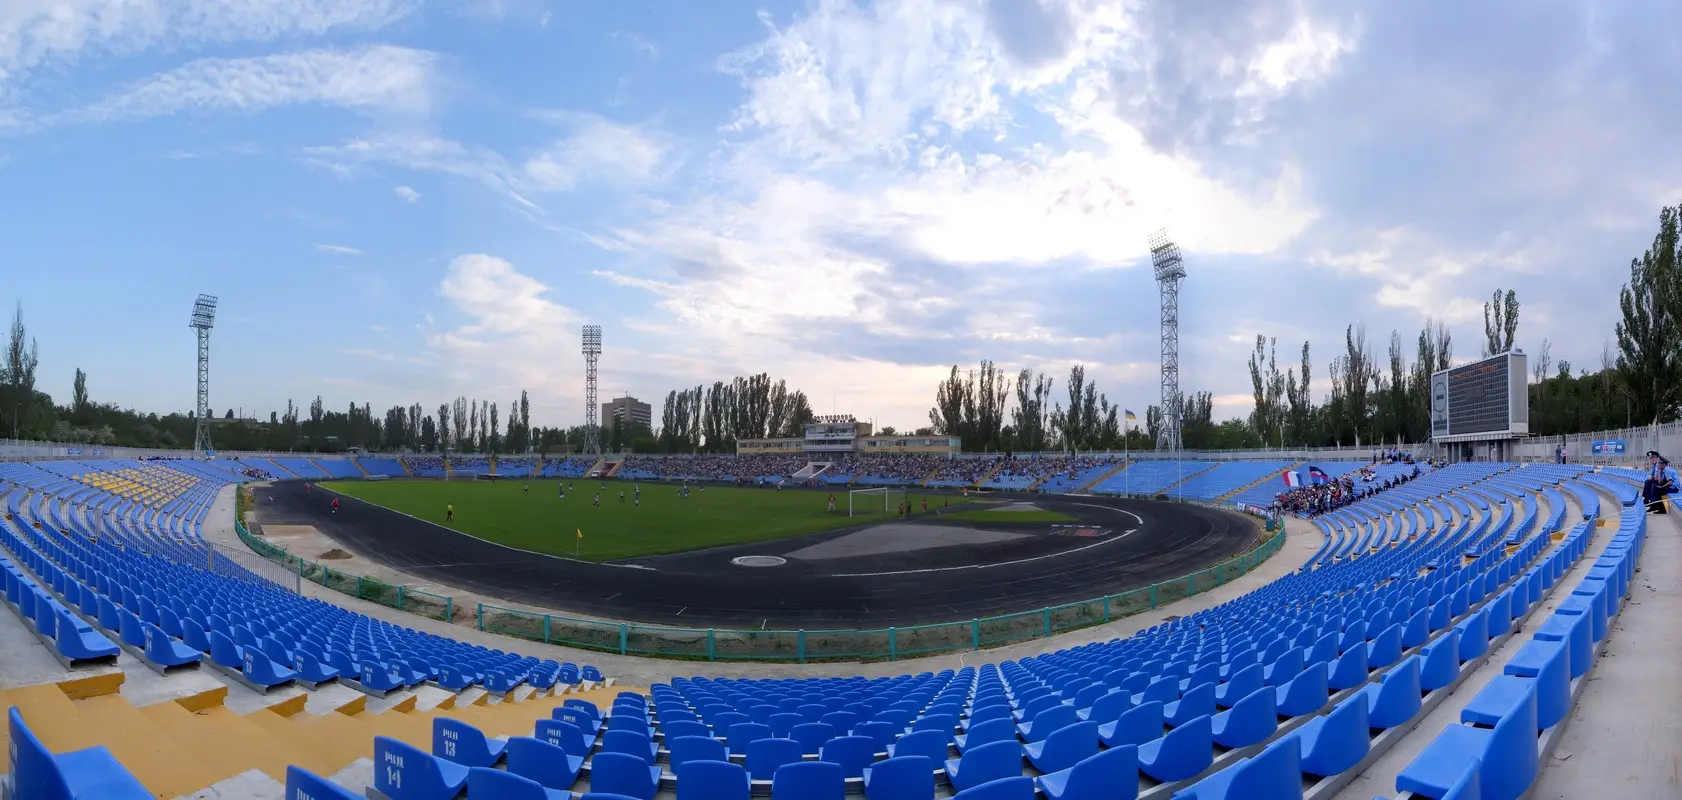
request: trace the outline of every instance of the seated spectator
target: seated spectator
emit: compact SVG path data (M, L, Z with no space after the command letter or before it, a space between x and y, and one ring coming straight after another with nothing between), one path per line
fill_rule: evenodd
M1676 492L1679 484L1677 473L1656 450L1649 450L1647 454L1649 466L1649 474L1643 485L1642 495L1648 513L1663 514L1667 513L1663 499L1665 495Z

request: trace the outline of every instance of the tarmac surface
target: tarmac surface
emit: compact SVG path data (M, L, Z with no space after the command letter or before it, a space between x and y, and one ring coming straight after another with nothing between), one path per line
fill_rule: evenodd
M270 484L259 491L255 510L261 525L311 525L361 557L416 577L510 602L611 619L686 626L806 630L917 625L1025 611L1131 590L1185 575L1244 552L1258 542L1258 526L1239 514L1193 505L1084 496L1034 496L1033 505L1077 518L1075 524L945 521L934 515L764 542L605 563L579 561L511 548L343 495L339 514L330 514L328 492L305 493L302 483ZM735 560L745 556L771 557L752 560L776 566L740 566Z

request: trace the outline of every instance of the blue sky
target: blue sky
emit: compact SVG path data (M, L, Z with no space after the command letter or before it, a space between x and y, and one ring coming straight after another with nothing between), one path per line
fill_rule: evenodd
M197 292L220 295L211 405L267 412L321 394L328 405L438 403L459 393L505 402L529 388L540 424L575 424L583 417L578 325L604 325L603 396L625 389L656 402L671 388L764 370L808 391L815 405L910 428L921 423L947 365L986 359L1063 376L1079 360L1110 397L1141 413L1157 394L1156 300L1144 239L1164 225L1186 250L1190 275L1182 297L1182 387L1216 392L1223 416L1248 412L1246 357L1257 332L1278 337L1285 362L1310 338L1319 393L1344 324L1363 322L1380 353L1393 328L1410 344L1428 314L1450 323L1461 355L1477 355L1482 301L1498 286L1520 290L1520 346L1593 368L1611 332L1628 261L1650 242L1659 206L1682 201L1682 52L1672 46L1682 7L1668 2L1564 3L1105 2L1041 0L620 3L531 0L13 0L0 9L0 300L19 299L41 347L40 385L62 401L79 366L95 398L162 412L191 405L193 344L185 320Z

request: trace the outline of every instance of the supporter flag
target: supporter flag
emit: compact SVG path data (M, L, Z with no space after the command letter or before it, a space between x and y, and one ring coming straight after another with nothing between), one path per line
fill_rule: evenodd
M1309 466L1308 473L1315 483L1324 483L1330 480L1329 476L1317 466Z
M1284 479L1288 487L1296 488L1302 486L1303 482L1301 474L1295 470L1284 470L1283 475Z

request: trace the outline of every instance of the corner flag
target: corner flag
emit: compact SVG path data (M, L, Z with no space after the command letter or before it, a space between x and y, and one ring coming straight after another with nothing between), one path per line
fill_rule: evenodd
M577 529L577 538L582 540L583 536L581 529Z

